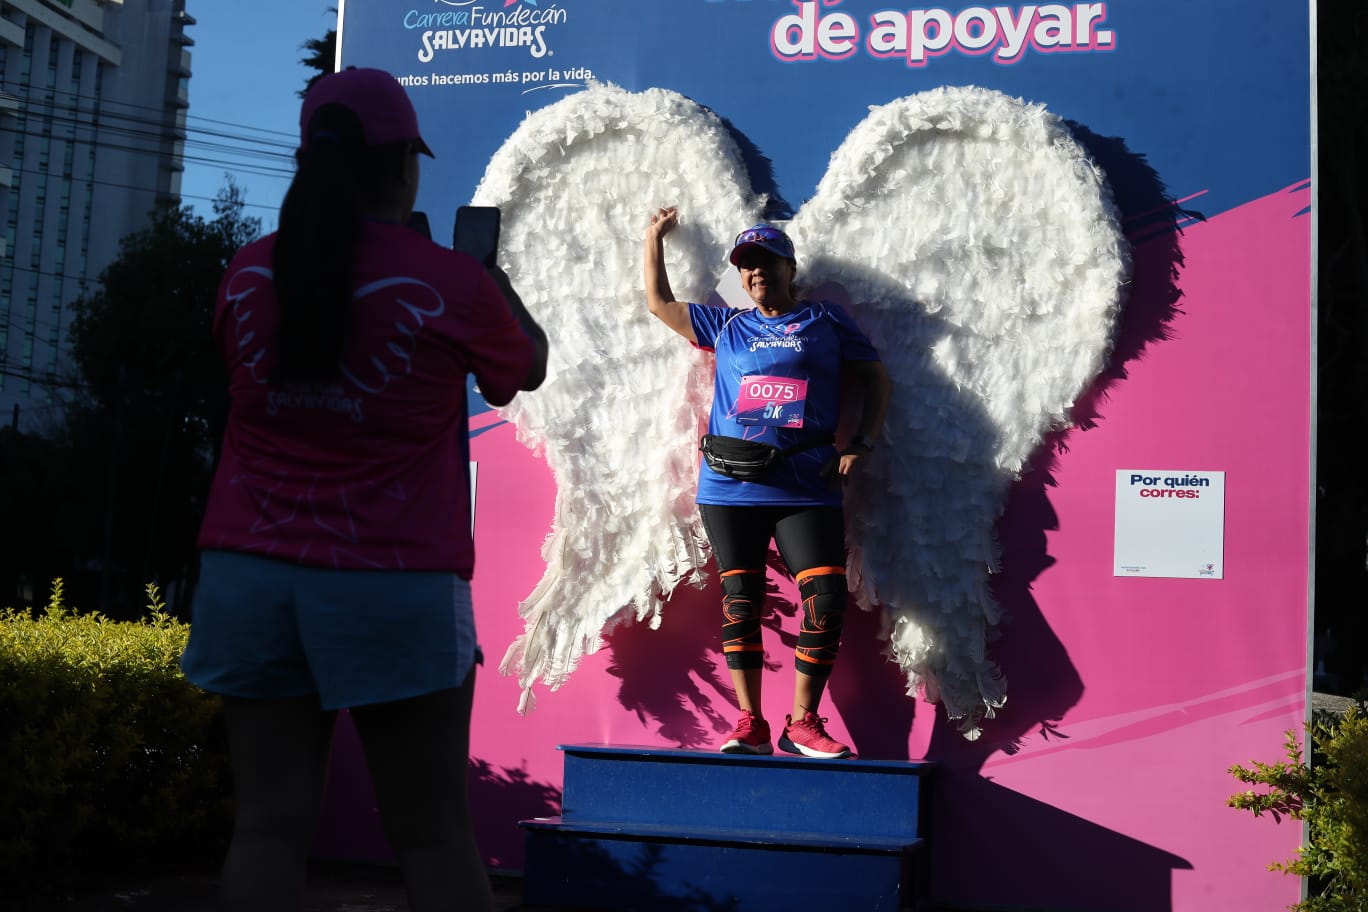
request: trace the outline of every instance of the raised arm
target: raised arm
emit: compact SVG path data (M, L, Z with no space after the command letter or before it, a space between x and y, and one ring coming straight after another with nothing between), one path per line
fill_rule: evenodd
M670 287L664 260L664 237L678 224L678 212L675 207L658 209L652 216L645 235L644 264L644 274L647 302L649 311L671 329L692 343L697 341L689 316L688 303L676 300Z

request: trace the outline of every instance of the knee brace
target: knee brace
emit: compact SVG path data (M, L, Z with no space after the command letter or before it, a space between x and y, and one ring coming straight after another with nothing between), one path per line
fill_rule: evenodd
M797 578L802 605L802 616L794 666L800 671L815 677L828 677L837 658L848 596L845 569L840 567L816 567L799 574Z
M763 666L763 652L761 625L765 603L765 570L733 570L722 573L723 599L723 624L722 631L723 651L729 669L755 669Z

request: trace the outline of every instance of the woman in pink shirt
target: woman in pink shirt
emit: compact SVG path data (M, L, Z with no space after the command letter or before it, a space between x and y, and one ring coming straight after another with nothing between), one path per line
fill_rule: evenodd
M307 854L318 816L335 712L348 707L363 740L384 823L415 910L488 909L489 884L469 826L465 779L477 648L469 585L474 566L468 462L467 378L473 376L484 399L497 406L540 384L545 374L547 341L499 271L429 241L405 225L417 196L419 154L432 154L419 132L416 115L403 88L383 71L351 68L316 82L303 103L297 172L281 208L279 231L240 250L221 282L214 334L230 374L231 411L199 539L202 569L183 668L189 680L224 697L237 803L234 831L221 879L224 907L233 910L299 909Z

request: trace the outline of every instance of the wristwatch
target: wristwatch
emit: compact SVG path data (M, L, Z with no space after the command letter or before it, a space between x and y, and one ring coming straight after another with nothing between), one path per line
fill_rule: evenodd
M850 443L851 446L859 447L867 451L872 452L875 448L875 442L867 437L860 435L856 435L851 438Z

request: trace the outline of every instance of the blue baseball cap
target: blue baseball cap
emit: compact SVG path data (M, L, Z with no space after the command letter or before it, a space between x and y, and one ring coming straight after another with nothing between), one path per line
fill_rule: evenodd
M729 258L732 265L738 265L738 261L745 252L757 248L762 249L784 259L795 260L794 246L791 240L783 231L768 224L760 223L744 230L737 237Z

